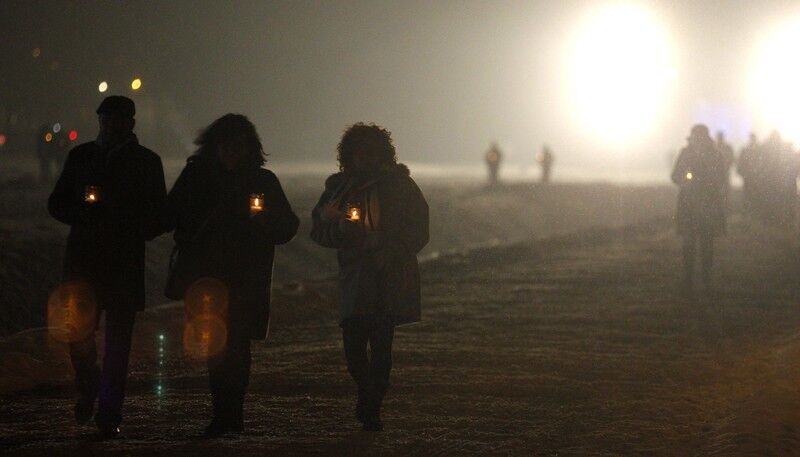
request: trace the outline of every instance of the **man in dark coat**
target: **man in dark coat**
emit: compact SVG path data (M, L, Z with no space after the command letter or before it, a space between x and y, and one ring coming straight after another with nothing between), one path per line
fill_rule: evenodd
M94 331L89 332L88 337L70 343L70 353L75 373L79 397L75 407L75 416L78 423L85 423L92 417L95 399L99 396L98 412L94 417L101 434L106 437L116 436L119 432L133 326L136 312L144 309L145 241L153 238L160 233L159 217L166 193L162 165L158 155L139 144L133 132L135 109L133 101L123 96L110 96L103 100L98 109L100 132L95 141L79 145L70 151L65 166L48 201L49 212L56 219L70 226L64 262L64 280L88 285L93 292L98 310L105 311L105 346L102 370L97 366L97 351Z
M225 310L217 310L215 318L220 318L226 330L223 347L218 351L208 348L208 370L214 417L204 433L212 437L243 430L243 404L251 366L251 340L263 340L267 337L270 308L270 293L275 246L287 243L296 235L300 220L293 212L276 175L262 167L265 162L263 148L254 126L244 115L228 114L213 122L197 139L198 151L190 158L167 198L165 230L175 230L174 238L180 255L188 255L186 273L190 282L211 278L223 284L228 293L228 304ZM189 312L191 297L185 299ZM201 323L209 316L197 316ZM177 295L184 296L188 291L178 291ZM190 326L195 317L190 315Z
M705 125L699 124L693 127L686 147L681 150L675 164L671 178L676 185L680 186L676 217L678 233L683 237L683 253L684 273L682 285L685 293L692 290L696 245L700 245L702 278L707 291L711 288L710 277L713 260L713 241L715 237L725 233L725 224L724 192L727 175L725 158L708 134L708 129Z
M355 415L368 431L381 431L380 408L388 386L391 367L391 349L395 326L419 321L421 316L420 278L416 254L427 244L429 237L428 205L405 165L396 163L396 156L389 132L373 124L358 123L346 131L339 145L340 172L327 179L324 191L313 211L312 239L322 246L338 250L340 297L340 321L348 369L359 389ZM367 345L372 353L368 358Z

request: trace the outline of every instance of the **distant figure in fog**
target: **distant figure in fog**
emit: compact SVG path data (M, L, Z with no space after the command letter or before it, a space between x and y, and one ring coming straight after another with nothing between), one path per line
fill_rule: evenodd
M726 141L724 132L720 130L716 134L716 146L721 154L724 162L725 180L724 182L723 195L726 208L728 203L730 184L730 171L735 161L735 157L733 147Z
M687 146L680 151L671 176L672 181L680 187L676 218L678 232L683 238L683 278L682 285L684 292L690 292L693 288L696 247L700 247L702 281L708 292L711 288L711 272L713 261L713 241L715 237L723 234L725 230L724 194L726 175L726 164L725 159L710 137L707 126L700 124L692 127Z
M552 165L554 161L554 157L552 152L548 145L543 145L541 152L537 156L537 161L540 165L541 169L541 183L550 183Z
M767 221L779 226L788 227L794 223L795 217L797 192L796 183L799 168L798 157L790 143L784 142L778 131L773 131L762 145L764 160L765 212Z
M357 387L356 417L366 431L379 431L384 428L380 416L382 402L388 387L392 361L391 352L395 326L420 321L421 315L420 278L416 254L428 243L428 205L405 165L399 164L389 131L373 124L356 123L345 132L338 146L338 159L341 171L329 177L325 184L325 189L312 213L313 225L311 237L320 246L338 249L340 297L340 321L347 367Z
M49 125L45 124L40 126L36 134L37 156L39 167L39 181L42 183L50 183L54 178L53 167L56 161L57 147L57 142L55 137L51 130Z
M165 196L165 187L161 160L155 153L140 145L133 131L135 110L134 101L122 96L111 96L104 99L97 110L100 130L95 141L79 145L70 151L63 170L48 201L49 212L56 219L70 226L64 262L64 281L86 283L94 293L98 309L105 312L105 332L102 371L97 365L97 353L94 328L84 340L70 343L70 354L79 396L74 411L76 421L81 425L92 419L95 399L100 398L94 419L102 438L113 438L119 433L131 345L131 340L136 312L144 310L145 292L145 242L161 233L159 219Z
M752 215L758 206L760 178L763 173L763 159L756 135L752 132L749 137L749 143L741 150L737 164L737 172L742 177L743 183L743 194L745 209L748 214Z
M493 142L486 154L485 159L489 175L489 184L493 186L498 183L498 175L500 164L502 160L502 153L497 144Z
M196 141L199 150L191 156L168 196L166 208L166 231L173 230L184 281L182 285L167 286L179 297L184 297L189 286L196 280L212 278L227 290L228 302L226 309L205 310L189 318L189 325L201 326L204 322L217 317L224 327L221 349L217 354L208 347L208 371L214 416L205 431L207 437L216 437L231 432L240 432L244 430L243 403L250 376L252 339L264 340L267 335L270 306L270 292L275 246L286 243L295 236L299 223L275 174L263 168L265 156L260 139L252 123L244 115L228 114L215 121L202 132ZM208 335L211 340L220 335ZM187 296L187 314L190 304Z

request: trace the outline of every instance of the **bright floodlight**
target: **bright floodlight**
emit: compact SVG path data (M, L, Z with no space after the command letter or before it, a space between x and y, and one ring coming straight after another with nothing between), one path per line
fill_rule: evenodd
M102 93L106 92L108 88L108 84L105 80L98 85L98 91Z
M133 90L137 90L141 88L142 84L142 82L140 78L135 78L131 83L131 87Z
M800 45L800 18L795 18L778 27L759 47L751 78L751 91L757 110L758 125L766 131L778 128L783 138L800 142L800 124L797 113L800 106L800 63L795 55Z
M677 77L672 50L666 35L652 13L632 5L618 5L600 9L586 19L574 43L572 51L570 96L581 125L596 132L599 138L614 143L624 142L642 136L652 129L668 98L667 93L672 81Z

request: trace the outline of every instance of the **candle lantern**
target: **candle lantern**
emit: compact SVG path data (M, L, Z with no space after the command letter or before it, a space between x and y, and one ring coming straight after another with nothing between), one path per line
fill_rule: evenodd
M361 211L360 207L356 204L352 203L348 203L346 211L346 216L349 221L354 222L358 222L361 218Z
M99 186L88 185L85 187L84 198L85 202L92 204L97 203L100 199L100 190Z
M250 195L250 214L253 215L260 213L264 210L264 193L254 193Z

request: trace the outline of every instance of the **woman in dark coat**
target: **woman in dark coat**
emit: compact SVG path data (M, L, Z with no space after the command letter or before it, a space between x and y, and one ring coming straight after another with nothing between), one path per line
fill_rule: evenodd
M692 128L686 147L681 150L675 164L671 178L674 183L680 186L676 218L678 232L683 238L683 254L684 272L682 285L686 293L692 291L696 246L699 245L701 253L702 279L707 290L711 289L710 276L713 260L713 239L725 232L724 190L727 177L724 158L710 137L706 125L696 125Z
M395 326L419 321L421 316L420 279L416 255L428 242L428 206L421 192L411 177L407 167L397 163L395 149L388 131L373 124L357 123L347 130L338 146L338 156L341 172L327 178L324 191L313 211L312 239L322 246L338 250L340 297L340 324L343 330L343 340L348 369L358 387L356 417L368 431L381 431L383 426L380 419L380 408L388 386L391 367L391 349Z
M208 347L208 364L214 416L206 431L209 436L241 431L243 427L242 406L250 370L250 339L266 339L269 316L270 288L275 245L287 243L296 233L300 221L293 212L275 175L262 167L265 161L262 145L252 123L242 115L228 114L213 122L197 139L198 151L190 158L167 198L167 230L175 229L174 237L184 275L189 279L185 283L204 278L199 284L222 283L227 294L227 308L217 310L225 325L222 351L216 354ZM190 307L199 305L186 296L187 312L191 313ZM215 295L218 300L219 291L201 291L201 294ZM188 291L182 289L176 295L184 295Z

